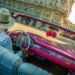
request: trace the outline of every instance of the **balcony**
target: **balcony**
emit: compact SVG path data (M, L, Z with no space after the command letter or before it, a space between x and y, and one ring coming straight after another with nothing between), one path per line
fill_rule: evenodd
M18 10L18 5L19 4L15 3L12 5L12 9L17 10Z
M0 0L0 6L2 6L2 0Z
M9 8L12 8L13 4L12 2L9 2L8 5Z

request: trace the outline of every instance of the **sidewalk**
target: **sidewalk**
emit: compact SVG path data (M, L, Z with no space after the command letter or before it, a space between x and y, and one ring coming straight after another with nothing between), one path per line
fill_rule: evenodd
M75 50L75 41L74 41L70 39L64 38L66 37L58 36L60 37L55 38L64 42L67 42L69 44L61 44L61 46L74 50ZM59 43L58 42L58 44L59 44Z
M55 38L57 39L68 43L75 44L75 41L67 38L65 37L60 36Z

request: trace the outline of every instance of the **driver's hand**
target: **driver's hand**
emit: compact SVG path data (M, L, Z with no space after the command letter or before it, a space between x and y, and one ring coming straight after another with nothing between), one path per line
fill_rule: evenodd
M26 56L27 58L28 56L28 54L26 49L22 49L22 54Z
M8 35L12 38L14 38L14 35L12 34Z

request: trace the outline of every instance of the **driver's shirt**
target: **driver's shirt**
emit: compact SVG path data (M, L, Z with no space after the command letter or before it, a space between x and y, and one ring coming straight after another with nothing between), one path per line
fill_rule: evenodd
M10 37L4 32L0 32L0 45L10 50L12 50L12 42Z

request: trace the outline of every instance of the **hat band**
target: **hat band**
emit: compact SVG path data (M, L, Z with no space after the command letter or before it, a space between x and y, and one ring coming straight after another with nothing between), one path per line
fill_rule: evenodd
M8 24L10 22L0 22L0 23L4 24Z

